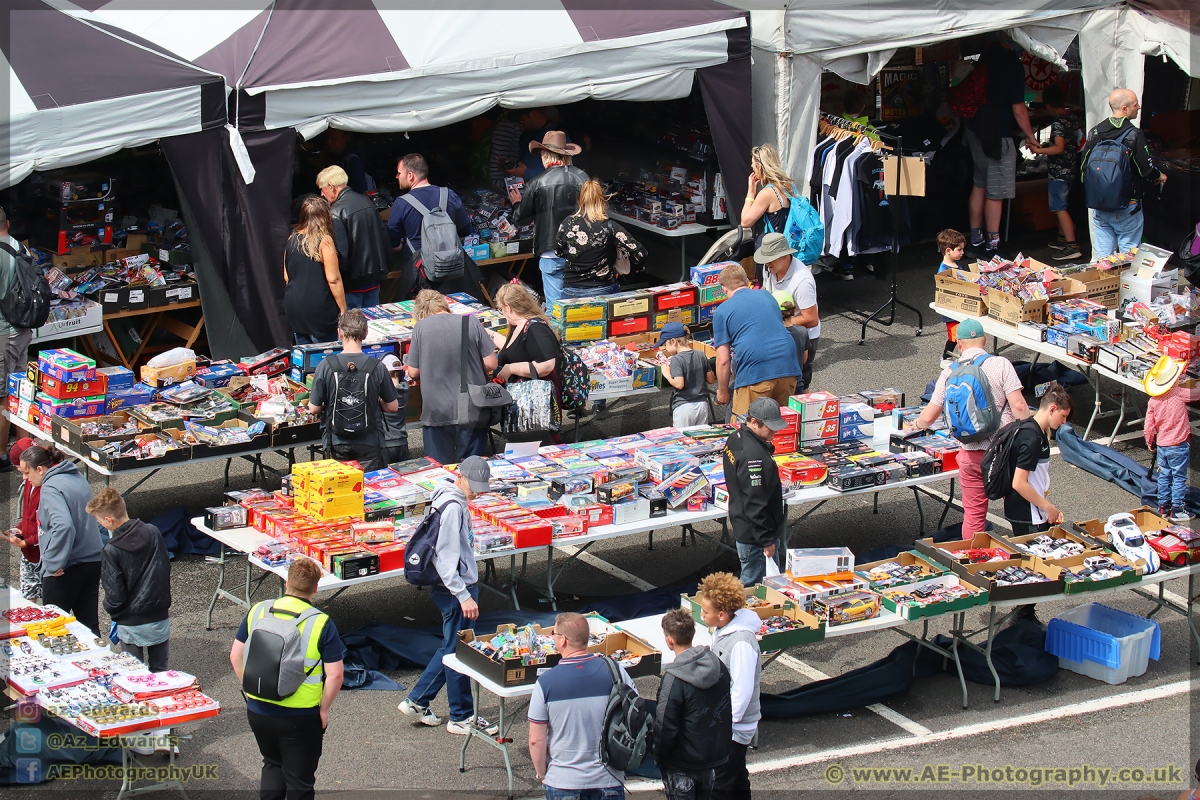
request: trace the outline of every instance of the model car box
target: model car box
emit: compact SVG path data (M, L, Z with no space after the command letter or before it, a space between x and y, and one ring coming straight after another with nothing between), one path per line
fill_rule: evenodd
M40 351L38 356L37 371L65 383L88 381L94 380L96 376L96 365L94 360L86 357L72 350L62 348Z
M191 359L180 363L163 367L151 367L147 365L142 366L140 374L142 382L154 388L160 388L182 382L191 378L195 375L197 367L195 359Z
M976 533L971 540L956 539L948 541L935 543L932 537L915 540L915 549L922 554L930 557L936 561L952 568L957 564L968 563L970 558L953 556L952 552L972 550L999 550L1011 556L1015 555L1015 547L1008 542L985 533Z
M837 442L839 437L839 423L836 416L832 418L801 422L798 439L801 443L824 442Z
M854 591L839 595L816 599L813 605L814 615L830 627L873 619L880 613L880 596L870 591Z
M889 388L866 390L861 391L857 394L862 397L866 404L872 407L877 413L887 413L898 407L905 407L905 394L900 390Z
M132 370L122 366L112 366L108 367L96 368L97 376L104 375L106 382L106 393L127 390L134 386L136 379Z
M500 625L493 634L481 633L477 636L473 629L459 631L456 645L455 654L462 663L483 675L498 685L507 686L519 686L535 683L541 671L549 669L559 663L561 656L557 653L549 653L536 663L524 663L527 656L518 656L501 659L493 659L473 647L472 643L477 639L490 639L499 633L514 634L518 631L516 625ZM531 625L533 632L539 636L553 636L553 627L544 628L538 625Z
M710 308L720 304L726 299L726 293L723 287L718 284L714 285L708 285L699 287L699 304L702 308Z
M973 564L953 564L952 569L963 581L987 590L990 602L1059 595L1066 591L1061 569L1050 565L1035 557L1024 558ZM1047 578L1047 580L1034 583L1011 585L997 585L994 579L981 573L992 573L1010 567L1020 567Z
M551 301L549 310L552 319L556 322L562 324L603 321L607 318L607 301L602 298L563 298Z
M786 619L789 628L773 631L769 628L767 632L759 634L760 650L767 651L781 649L805 643L824 640L825 636L825 623L814 615L801 610L799 606L775 590L762 585L757 585L751 590L755 598L768 601L766 605L756 608L749 608L765 623L773 617ZM698 597L681 595L681 606L691 611L693 618L702 625L701 613L702 607Z
M988 316L1015 328L1020 324L1026 322L1044 322L1046 318L1046 310L1047 300L1043 299L1029 300L1003 292L991 287L987 292L987 312Z
M802 455L787 454L775 457L781 482L786 489L818 485L824 482L828 473L828 468L819 461Z
M41 392L53 398L60 400L66 400L84 397L103 396L107 390L107 377L103 374L98 372L92 380L72 382L64 382L51 375L44 375L41 381Z
M690 282L694 285L701 287L715 285L719 285L719 278L721 271L726 267L736 262L718 262L716 263L693 266L690 268L689 275Z
M331 558L331 572L337 577L341 579L361 578L380 573L380 560L378 554L364 550L355 552L336 555Z
M1146 566L1144 561L1138 560L1131 562L1116 553L1105 553L1104 557L1111 559L1117 566L1131 568L1114 577L1100 580L1080 579L1069 573L1076 573L1085 568L1084 560L1097 554L1095 553L1085 553L1080 555L1044 561L1048 568L1059 568L1065 585L1065 593L1069 595L1101 590L1140 581Z
M934 577L921 582L918 587L891 587L880 591L882 606L888 610L907 620L914 620L963 611L975 606L986 605L989 601L989 594L987 590L963 581L957 575L947 574ZM961 586L970 591L970 596L947 601L918 603L894 599L888 592L915 588L930 589L942 586Z
M230 361L218 361L210 364L198 370L194 378L196 382L208 388L213 389L227 387L234 378L246 376L244 372L237 365Z
M651 289L650 293L652 300L652 311L661 312L676 308L693 307L698 305L698 289L693 283L677 283Z
M665 516L668 509L666 496L658 489L647 485L639 485L639 495L648 501L649 507L649 518L655 518ZM727 509L727 501L728 495L725 491L726 507ZM715 491L714 489L714 502L716 502ZM723 486L720 491L724 491Z
M833 419L836 428L839 412L839 402L836 396L827 392L812 392L790 396L788 404L789 408L799 412L801 423ZM809 438L802 435L801 439Z
M152 402L157 394L155 389L143 383L137 383L128 389L117 391L110 390L106 396L105 411L110 414L136 406Z
M619 650L631 654L621 659L621 664L627 674L632 678L660 675L662 667L662 656L660 651L656 650L648 643L631 633L605 625L609 630L603 631L603 639L598 643L587 647L589 653L600 653L609 656ZM596 619L589 616L589 627L592 627ZM597 630L593 627L592 634L598 636Z
M698 306L693 305L674 308L668 310L655 312L652 317L652 325L654 330L660 330L669 322L680 322L685 325L694 325L698 323Z
M706 489L708 482L702 470L697 466L688 466L670 475L661 482L658 487L665 497L670 508L678 508L692 496Z
M85 442L94 440L109 441L120 441L134 438L140 434L156 432L156 427L137 420L139 432L108 435L88 434L84 432L85 426L95 430L97 426L110 426L114 429L119 429L133 419L128 413L121 412L112 415L95 417L79 420L55 416L51 423L51 430L54 441L62 444L80 454Z
M1083 533L1074 533L1060 526L1053 526L1046 531L1028 534L1021 536L1015 536L1010 532L1006 534L998 534L998 538L1011 545L1014 551L1023 554L1028 554L1027 545L1034 540L1041 536L1048 536L1055 539L1063 538L1076 543L1083 547L1085 555L1110 554L1111 547L1105 546L1103 542Z
M104 396L78 397L66 399L60 399L52 397L40 391L35 398L40 414L46 416L57 416L68 419L99 416L105 412L106 405Z
M859 441L870 440L874 438L874 423L861 423L859 424L841 424L838 429L838 442Z
M617 318L611 318L608 322L608 336L622 336L646 332L650 330L651 320L649 313L644 315L628 316Z
M930 579L949 574L949 568L914 551L900 552L896 557L858 565L854 572L859 577L867 581L871 588L876 591L920 584ZM873 580L871 572L889 563L896 563L903 567L917 567L920 571L919 575L911 580L893 583L886 580Z
M177 281L162 287L147 287L147 300L148 306L154 308L190 302L200 299L197 281L186 280L181 282Z
M564 343L589 342L604 339L606 335L606 324L603 320L566 323L565 324L555 320L554 325Z
M844 402L844 399L839 399L839 424L843 426L860 425L868 425L874 422L876 414L874 407L862 402Z
M825 578L843 580L854 577L854 555L848 547L796 547L788 550L786 559L784 563L787 574L794 580L801 580L805 578Z
M970 263L967 270L951 269L935 274L935 305L941 308L966 314L972 316L985 316L988 312L987 305L988 301L986 291L978 282L978 266L974 263Z
M98 448L106 443L102 440L89 440L86 444L86 456L90 462L105 468L111 472L115 472L143 467L154 467L190 460L192 448L182 441L182 430L161 430L156 432L147 434L140 438L156 438L175 445L169 449L164 449L162 455L152 458L139 459L134 455L116 455Z
M781 431L773 435L771 440L775 453L781 455L794 453L797 448L797 432L792 432Z
M632 316L647 315L651 313L651 296L644 292L623 292L606 297L606 318L612 320Z
M631 496L611 504L613 511L613 525L619 525L647 520L651 517L651 504L649 500L640 496Z

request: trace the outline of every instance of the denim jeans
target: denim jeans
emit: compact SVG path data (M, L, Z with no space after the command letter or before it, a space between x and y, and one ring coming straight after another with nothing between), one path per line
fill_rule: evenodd
M542 274L544 294L547 305L553 301L563 298L563 275L565 264L565 259L557 257L543 257L539 260L539 267Z
M547 800L624 800L625 795L624 786L596 789L559 789L544 785Z
M615 282L608 286L575 288L577 287L562 287L561 292L561 297L565 299L583 298L607 295L617 293L621 291L620 285Z
M451 425L444 426L423 426L423 450L425 455L443 464L459 463L467 457L473 455L486 456L488 445L488 429L484 428L475 429Z
M358 292L346 291L345 294L347 309L356 308L365 308L379 305L380 289L378 286L371 290L364 292Z
M1093 225L1095 251L1092 259L1097 259L1116 253L1125 253L1141 243L1144 224L1144 215L1140 205L1131 204L1128 208L1115 211L1094 210Z
M444 586L434 586L431 591L432 597L441 612L443 624L443 636L442 645L435 653L413 688L408 698L413 703L426 709L445 684L447 691L451 720L463 721L474 717L470 680L467 676L444 667L442 662L443 656L455 652L458 631L470 628L472 623L463 616L460 603ZM467 586L472 599L478 600L478 585Z
M1161 446L1157 447L1158 485L1158 505L1179 509L1185 508L1185 495L1187 487L1188 468L1190 457L1190 444L1186 441L1180 444L1171 446Z
M762 583L766 573L766 557L761 546L737 542L736 544L741 567L741 573L740 578L743 585L747 587Z

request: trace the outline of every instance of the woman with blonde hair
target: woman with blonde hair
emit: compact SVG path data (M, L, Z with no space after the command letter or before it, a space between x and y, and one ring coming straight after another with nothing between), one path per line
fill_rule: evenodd
M284 279L286 286L284 302L286 316L293 331L296 344L337 341L337 317L347 309L345 292L334 242L331 208L326 199L313 195L305 198L301 205L296 229L289 237L285 246Z
M589 178L580 190L577 212L564 220L558 229L555 252L558 257L565 259L562 298L579 298L610 294L620 291L618 280L618 263L627 260L631 270L640 269L646 257L646 250L620 225L608 218L607 198L599 181Z
M561 346L549 319L529 290L519 283L509 283L499 289L494 298L496 307L505 317L509 325L506 337L493 332L492 339L499 351L497 379L509 384L536 378L552 382L560 403L552 404L561 409L561 379L559 373ZM558 435L546 438L545 443L558 443ZM554 419L557 424L562 419Z
M436 313L449 313L448 299L438 291L430 289L424 289L419 291L414 301L413 312L414 322L419 322Z
M753 148L751 158L751 173L748 180L748 188L741 215L740 227L754 229L756 248L765 232L783 232L790 208L790 197L794 192L794 184L782 166L777 150L770 143Z

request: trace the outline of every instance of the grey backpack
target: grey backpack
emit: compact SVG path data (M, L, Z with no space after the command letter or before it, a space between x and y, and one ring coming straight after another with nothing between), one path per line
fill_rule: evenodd
M441 186L438 205L432 209L428 209L409 192L401 197L422 215L421 236L422 245L420 253L426 278L430 281L437 282L447 279L461 277L464 271L465 255L456 226L447 213L448 201L448 189ZM409 249L416 252L409 241Z
M300 632L304 622L323 613L318 609L311 606L299 613L276 607L272 601L269 607L264 601L252 612L258 616L248 626L248 634L243 653L243 672L242 689L248 694L267 700L280 701L295 693L321 662L314 663L310 668L305 666L307 642ZM287 614L290 618L276 618L275 613Z

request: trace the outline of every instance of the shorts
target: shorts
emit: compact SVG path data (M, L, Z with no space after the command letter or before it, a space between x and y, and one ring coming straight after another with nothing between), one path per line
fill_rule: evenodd
M1010 199L1016 197L1015 184L1016 159L1017 151L1011 137L1002 137L1001 142L1001 158L997 160L990 159L984 154L981 141L968 127L965 131L965 136L970 148L974 166L973 185L978 188L985 188L987 199L994 200Z
M788 377L764 381L735 389L732 398L731 410L733 415L743 415L747 413L750 405L754 400L765 397L773 400L780 406L786 405L790 396L795 393L796 383L796 377Z
M26 371L29 345L33 337L33 331L29 329L17 329L16 333L5 340L0 340L0 399L7 396L8 373L16 373L24 375Z
M1053 212L1067 211L1068 206L1068 198L1070 190L1070 182L1064 180L1050 179L1048 183L1049 211Z

